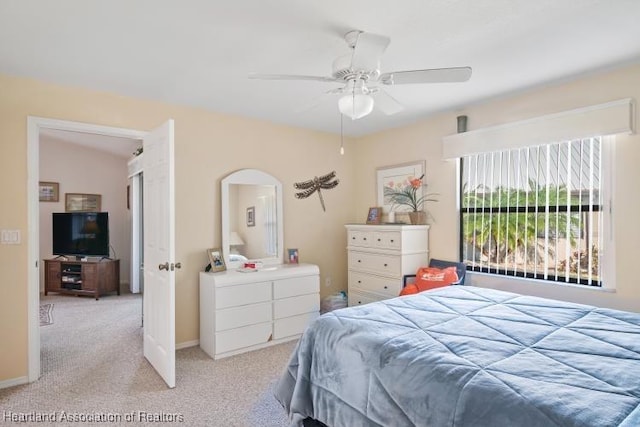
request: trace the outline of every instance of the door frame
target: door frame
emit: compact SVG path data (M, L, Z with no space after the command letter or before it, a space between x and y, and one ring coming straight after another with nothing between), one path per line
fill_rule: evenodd
M27 264L28 302L28 382L33 382L39 379L41 374L40 357L40 338L39 319L40 281L39 269L40 265L39 254L39 154L40 130L47 129L70 131L142 140L148 132L144 131L63 120L45 118L34 116L27 116L27 198L28 220L28 239L27 243L28 259Z

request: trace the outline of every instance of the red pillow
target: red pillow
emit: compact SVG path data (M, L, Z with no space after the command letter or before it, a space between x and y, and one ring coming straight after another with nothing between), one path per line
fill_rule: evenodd
M443 269L432 267L423 267L419 269L416 274L416 279L415 283L406 285L400 292L400 296L414 294L431 289L447 286L458 281L458 277L456 267L451 266Z
M417 270L415 284L419 292L431 289L447 286L458 281L458 277L456 267L451 266L443 269L432 267L423 267Z
M400 295L401 296L413 294L415 294L419 292L417 286L414 284L408 284L401 290Z

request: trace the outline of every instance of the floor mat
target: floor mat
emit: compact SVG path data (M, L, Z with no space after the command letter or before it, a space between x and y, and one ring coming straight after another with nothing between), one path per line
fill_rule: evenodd
M53 319L52 314L53 306L52 302L47 304L41 304L39 310L40 326L44 326L53 324Z

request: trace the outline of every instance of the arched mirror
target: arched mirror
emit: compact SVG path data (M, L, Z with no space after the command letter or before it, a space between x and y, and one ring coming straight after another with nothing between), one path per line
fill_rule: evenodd
M244 169L233 173L224 178L221 183L221 189L222 249L228 268L237 268L248 260L255 261L260 261L264 264L281 264L283 260L283 217L282 184L278 179L266 173L256 169Z

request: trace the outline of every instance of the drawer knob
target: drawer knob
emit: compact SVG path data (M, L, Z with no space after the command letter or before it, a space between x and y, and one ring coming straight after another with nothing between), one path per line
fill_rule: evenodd
M391 239L391 243L395 242L393 241L395 240Z
M385 284L384 289L388 289L388 285L387 287Z
M362 260L358 260L358 263L362 262L360 261Z
M362 239L366 241L368 239L366 237Z
M389 265L386 263L385 262L384 267L387 267Z
M352 237L352 241L353 240L357 239L354 237L356 236Z
M362 302L360 301L358 301L358 304L362 304Z
M377 239L380 243L381 239L380 238Z
M358 280L358 283L362 283L361 280Z

